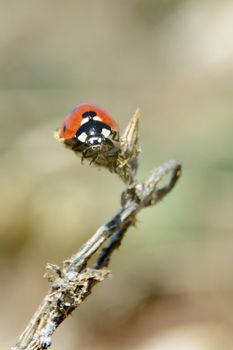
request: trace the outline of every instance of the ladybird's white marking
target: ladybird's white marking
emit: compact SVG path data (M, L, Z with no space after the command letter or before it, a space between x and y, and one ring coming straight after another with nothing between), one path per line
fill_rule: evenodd
M82 125L88 122L89 120L88 116L87 118L82 119L81 124Z
M85 142L87 138L87 134L84 132L82 133L78 136L78 140L82 142Z
M100 144L102 142L102 138L100 137L94 137L89 140L89 141L91 145L97 144L96 143L96 142Z
M94 116L93 119L94 120L98 121L102 121L102 119L98 116Z
M111 131L109 129L103 128L101 132L106 139L111 133Z

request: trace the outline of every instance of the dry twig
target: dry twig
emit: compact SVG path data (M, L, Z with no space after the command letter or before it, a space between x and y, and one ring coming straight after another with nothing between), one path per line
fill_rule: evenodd
M100 227L92 237L69 259L64 262L62 268L51 264L47 264L46 269L46 276L51 284L51 288L47 294L26 328L21 335L17 344L11 350L38 350L47 349L51 344L51 338L54 332L59 325L74 309L78 307L81 303L91 292L96 283L101 282L111 274L106 268L108 266L112 253L119 247L124 236L128 228L134 224L137 213L143 208L157 204L162 198L172 190L180 176L181 172L181 165L173 160L165 163L152 171L148 179L142 183L138 183L135 178L139 153L138 134L138 128L139 114L137 110L120 140L120 150L116 158L108 167L104 164L109 170L118 174L128 186L122 195L121 202L121 207L111 220ZM158 185L165 175L170 175L168 183L160 189ZM94 266L88 266L90 259L96 253L96 257ZM108 241L104 247L103 246L106 241Z

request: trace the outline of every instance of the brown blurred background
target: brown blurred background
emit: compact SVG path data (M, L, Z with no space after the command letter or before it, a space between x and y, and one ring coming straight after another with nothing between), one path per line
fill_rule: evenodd
M77 103L90 102L100 105L116 117L122 130L138 105L142 110L141 131L142 152L139 175L141 179L155 166L166 160L174 158L182 162L184 169L182 178L175 190L157 207L142 212L136 229L130 230L121 248L114 256L111 267L114 277L98 286L87 300L57 331L53 339L53 350L72 349L219 350L232 349L233 303L233 238L232 234L233 166L233 1L206 0L202 1L174 0L92 0L82 1L28 0L14 1L0 0L0 97L1 123L0 154L1 158L0 179L0 262L1 284L0 341L2 350L13 345L48 289L47 281L42 278L46 262L61 264L61 260L68 257L104 222L119 208L119 194L124 188L119 179L103 170L91 169L80 164L80 160L53 139L53 132L61 123L64 117Z

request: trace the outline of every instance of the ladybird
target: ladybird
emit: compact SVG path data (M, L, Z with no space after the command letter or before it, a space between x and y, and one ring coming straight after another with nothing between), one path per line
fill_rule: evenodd
M66 145L82 155L82 158L90 158L94 161L101 155L107 157L114 155L118 151L119 137L118 125L112 117L112 116L99 107L93 104L84 103L77 106L66 116L61 128L58 132L58 136Z

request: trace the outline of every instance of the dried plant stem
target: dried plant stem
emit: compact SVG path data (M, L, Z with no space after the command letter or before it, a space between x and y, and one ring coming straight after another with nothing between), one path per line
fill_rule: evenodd
M138 143L138 115L135 115L131 123L133 130L128 129L126 134L131 134L122 147L121 157L127 159L127 163L123 163L123 169L128 164L127 171L114 171L122 177L126 179L130 179L128 186L122 195L122 203L121 207L109 222L100 227L97 231L80 249L80 250L69 259L64 262L62 268L51 264L47 264L46 276L51 283L51 288L47 294L26 328L21 335L17 344L11 350L38 350L47 349L52 343L51 338L54 332L59 325L74 309L78 307L91 292L96 283L102 281L110 275L109 271L105 269L108 265L113 252L119 247L124 236L129 227L135 224L136 216L139 211L145 207L151 206L157 204L175 185L181 174L181 165L175 161L169 161L154 170L151 175L146 181L139 183L134 179L135 169L134 164L139 152ZM158 184L168 173L170 176L169 180L163 188L158 188ZM95 253L95 261L94 266L87 267L91 259ZM103 247L104 243L108 240L107 244ZM133 162L130 161L134 158Z

